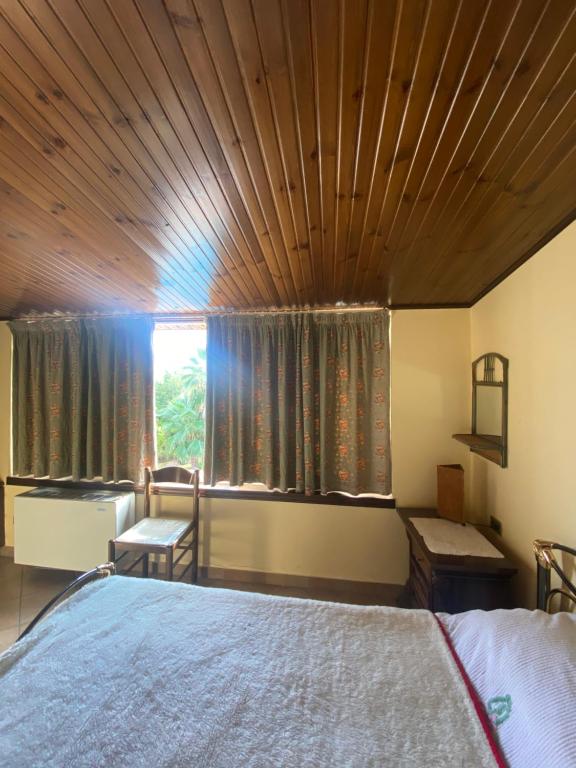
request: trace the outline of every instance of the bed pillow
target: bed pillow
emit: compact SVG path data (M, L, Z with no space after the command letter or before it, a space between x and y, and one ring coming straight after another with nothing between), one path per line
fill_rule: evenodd
M574 727L574 716L576 709L576 614L564 613L549 615L541 611L515 610L475 611L440 617L449 634L454 647L491 720L500 746L511 768L568 768L576 765L576 737Z

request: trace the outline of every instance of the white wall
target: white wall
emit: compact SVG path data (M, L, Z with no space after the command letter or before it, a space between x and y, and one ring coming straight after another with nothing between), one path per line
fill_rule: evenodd
M471 309L471 345L472 359L487 352L497 351L510 359L508 468L504 469L475 456L472 465L472 503L477 516L495 515L502 521L504 542L521 566L520 595L526 604L534 605L535 566L531 545L534 538L552 539L571 546L576 544L576 225L572 224L475 306Z

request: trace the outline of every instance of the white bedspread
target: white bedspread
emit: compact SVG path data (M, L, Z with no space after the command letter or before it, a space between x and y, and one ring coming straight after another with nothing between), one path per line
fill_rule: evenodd
M30 636L0 657L0 753L2 764L11 768L121 768L212 768L227 766L258 768L319 768L323 766L378 766L426 768L485 768L496 763L462 680L433 616L427 612L341 605L116 577L88 586L51 615Z

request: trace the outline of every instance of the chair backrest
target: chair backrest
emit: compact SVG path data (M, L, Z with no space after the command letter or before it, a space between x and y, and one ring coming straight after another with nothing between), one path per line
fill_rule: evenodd
M189 485L193 484L194 472L180 466L173 465L160 468L155 470L148 468L151 483L172 483L185 484Z
M173 483L175 484L193 486L194 508L194 518L197 519L198 507L199 474L199 470L195 469L191 471L183 467L173 465L153 470L146 466L144 471L145 477L145 500L144 513L146 517L150 517L151 495L155 486L159 483Z

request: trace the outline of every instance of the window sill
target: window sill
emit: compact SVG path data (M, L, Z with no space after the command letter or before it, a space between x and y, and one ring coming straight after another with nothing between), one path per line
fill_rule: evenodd
M394 497L364 496L352 496L338 492L331 492L325 495L318 493L309 496L301 493L221 487L201 486L199 494L201 498L231 499L253 501L302 503L375 508L396 508L396 503ZM58 480L42 478L7 476L6 485L29 487L59 487L86 490L133 491L137 494L143 494L143 487L134 485L131 481L116 483L111 482ZM167 484L165 488L153 490L153 495L193 496L193 488Z
M132 491L136 489L132 481L123 481L118 483L93 480L88 480L74 481L68 478L58 479L53 479L45 477L39 478L31 476L7 476L6 481L6 485L26 487L57 487L84 490Z
M395 499L391 497L365 496L352 496L338 492L330 492L324 495L317 492L311 495L301 493L264 490L245 490L233 488L202 487L199 496L208 498L235 499L241 499L255 501L264 501L321 504L344 506L388 508L394 509L396 505Z

